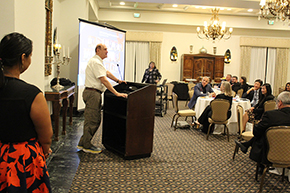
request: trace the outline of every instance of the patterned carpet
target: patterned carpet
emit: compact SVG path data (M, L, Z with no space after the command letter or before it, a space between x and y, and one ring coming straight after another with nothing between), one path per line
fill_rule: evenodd
M69 192L257 192L259 188L259 182L255 182L255 163L249 159L248 154L244 154L240 152L236 156L235 161L231 160L235 146L234 141L238 136L231 135L228 143L225 135L210 135L208 142L205 138L205 134L195 129L177 129L175 132L170 126L174 112L170 103L171 107L164 117L155 117L154 143L152 157L134 160L125 160L105 149L102 154L96 155L77 152L81 160ZM267 174L265 180L263 192L290 192L289 182L285 180L281 183L281 177L273 174ZM95 144L102 147L101 140L101 128L93 139ZM184 108L184 103L180 101L180 107Z

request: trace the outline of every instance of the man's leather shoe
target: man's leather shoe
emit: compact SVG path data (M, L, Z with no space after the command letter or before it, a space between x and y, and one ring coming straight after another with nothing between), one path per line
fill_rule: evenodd
M240 142L236 140L235 141L235 142L240 148L242 152L246 154L248 149L249 148L245 146Z

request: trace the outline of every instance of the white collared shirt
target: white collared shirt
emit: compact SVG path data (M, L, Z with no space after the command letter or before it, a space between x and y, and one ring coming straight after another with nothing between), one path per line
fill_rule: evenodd
M94 88L99 90L103 92L106 90L106 87L104 86L99 78L106 76L106 74L107 70L105 68L103 64L103 60L97 55L94 55L89 61L85 71L85 87Z

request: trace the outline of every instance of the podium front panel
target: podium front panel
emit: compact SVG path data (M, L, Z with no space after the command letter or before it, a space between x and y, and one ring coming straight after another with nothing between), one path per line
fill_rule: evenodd
M150 156L153 148L153 142L155 101L156 86L152 85L136 83L128 83L128 85L117 85L115 89L119 92L128 92L128 99L117 97L107 90L104 97L103 126L103 133L102 142L107 149L119 154L126 159L132 159L140 157L146 157Z

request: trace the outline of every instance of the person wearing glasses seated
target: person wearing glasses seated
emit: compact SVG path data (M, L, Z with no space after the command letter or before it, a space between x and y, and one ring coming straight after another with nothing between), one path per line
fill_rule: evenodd
M263 81L259 79L255 80L254 86L247 91L247 92L242 95L242 98L246 98L250 100L251 101L251 105L252 107L256 105L261 97L262 93L261 92L261 87L263 83Z
M273 97L272 93L271 85L267 83L266 83L262 85L261 90L262 94L261 98L258 103L253 107L252 107L245 112L243 116L243 131L245 131L247 121L248 122L253 123L255 119L256 120L260 120L264 112L264 103L269 100L273 100L274 99L274 95Z
M267 111L263 114L262 119L258 124L254 126L253 131L253 133L254 137L250 140L246 142L240 142L236 140L235 141L235 142L240 148L243 153L247 153L248 148L251 146L252 148L249 157L256 162L269 163L266 156L267 154L267 143L265 135L266 130L271 127L274 126L290 126L290 92L284 91L278 95L276 103L278 108L278 109L270 111ZM260 168L260 171L263 171L263 168ZM263 166L262 163L261 166Z
M209 78L207 77L203 77L202 82L199 83L195 85L194 90L194 94L189 103L188 102L188 107L191 109L193 109L196 103L198 97L203 96L207 96L208 93L211 96L215 96L215 94L210 84L209 83Z
M197 122L196 120L193 124L193 126L202 130L202 132L207 133L208 131L209 124L208 119L212 115L212 111L210 105L208 105L204 110L200 117L199 118ZM232 91L230 83L226 81L223 81L221 85L220 89L222 93L217 95L215 98L216 99L224 99L229 101L230 105L227 115L227 119L231 117L231 112L232 100L233 96L232 95ZM202 124L201 128L200 125L200 124Z

